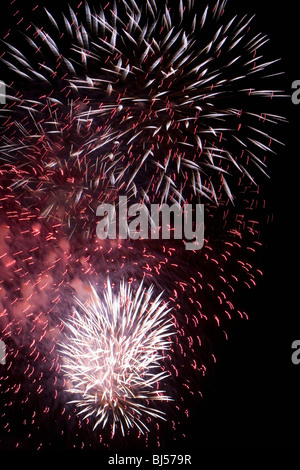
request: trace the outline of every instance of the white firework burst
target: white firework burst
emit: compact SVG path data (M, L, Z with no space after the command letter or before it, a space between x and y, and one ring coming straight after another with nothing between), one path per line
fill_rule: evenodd
M92 135L87 135L83 147L88 158L104 162L115 183L142 198L153 198L162 202L173 199L181 202L191 197L220 203L224 195L233 201L236 195L232 187L234 181L239 185L244 176L247 184L256 182L256 171L266 173L266 158L281 142L271 135L269 128L285 120L274 112L272 98L284 96L273 78L278 75L277 60L265 60L262 51L267 39L265 35L251 33L252 17L227 16L226 1L218 0L207 5L196 5L195 0L155 1L122 0L108 3L97 11L85 4L84 12L69 11L69 21L65 15L63 25L46 10L51 23L49 32L44 27L35 29L34 39L26 38L35 52L35 66L10 44L3 63L23 78L40 82L58 101L73 99L81 104L76 117L72 122L75 127L80 122L89 122L93 130ZM63 73L59 80L57 69Z
M70 402L76 404L79 414L85 417L95 416L94 430L99 424L104 428L108 422L112 425L112 434L114 435L118 423L124 436L125 430L135 426L142 432L148 427L141 419L143 415L164 419L164 413L149 406L149 402L171 400L158 387L158 383L170 375L161 366L164 351L170 347L170 336L172 332L172 324L168 314L170 310L161 298L162 294L152 301L153 287L146 289L141 282L135 293L128 283L121 281L118 293L114 293L109 279L101 298L93 287L90 299L85 305L77 300L80 311L74 308L74 315L65 324L68 331L66 340L60 348L65 360L63 367L70 384L69 391L76 397Z

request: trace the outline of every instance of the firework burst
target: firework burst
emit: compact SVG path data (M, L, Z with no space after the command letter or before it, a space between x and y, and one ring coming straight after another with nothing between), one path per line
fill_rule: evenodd
M67 359L64 368L72 385L70 392L79 396L73 401L80 409L85 418L95 414L96 420L94 428L101 424L104 428L108 420L112 420L113 435L118 423L124 436L124 429L136 425L141 431L148 428L141 420L142 415L150 415L156 418L163 418L163 413L148 406L148 402L168 400L162 391L157 390L157 384L168 376L168 372L161 372L159 368L162 357L162 352L170 347L171 324L168 318L168 310L161 300L161 295L151 302L152 288L146 291L141 283L135 294L129 285L121 282L119 293L114 295L109 279L107 289L102 292L101 300L93 288L91 298L86 305L78 302L81 312L74 310L74 315L67 324L68 336L62 347L62 353Z
M64 17L64 31L51 14L47 12L51 22L50 33L44 28L35 28L34 39L27 38L36 53L36 64L32 65L13 49L4 60L11 69L30 80L37 79L36 68L39 68L39 78L44 87L49 87L51 96L61 100L73 98L83 103L76 120L88 121L93 129L92 136L85 139L85 153L91 158L99 158L114 176L115 183L142 198L164 202L170 199L180 201L194 197L218 203L224 194L233 201L236 193L230 188L244 176L255 183L253 168L266 173L266 155L274 152L273 145L281 143L270 135L268 126L280 123L284 118L271 112L271 99L282 95L282 91L266 86L278 72L273 68L277 60L266 62L260 52L268 39L262 34L253 35L251 31L252 18L246 16L242 19L227 17L224 1L198 9L192 0L159 6L152 0L138 6L135 1L121 2L93 12L86 3L84 16L70 9L70 18ZM53 67L47 67L44 60L45 53L52 58Z

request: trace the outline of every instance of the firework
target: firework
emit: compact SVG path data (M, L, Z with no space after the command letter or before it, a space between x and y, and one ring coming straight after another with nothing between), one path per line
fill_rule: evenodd
M147 402L169 400L155 386L169 374L165 372L157 371L162 358L162 352L168 348L171 331L171 324L167 315L169 311L161 300L161 295L151 302L152 288L146 291L141 283L135 294L129 285L121 282L119 293L114 295L109 279L107 289L102 292L101 300L93 288L91 298L86 305L78 303L82 313L75 310L72 319L66 324L69 336L63 346L62 353L67 359L64 367L72 385L70 392L79 396L74 401L86 418L95 414L96 420L94 428L101 424L103 428L111 418L113 425L113 435L118 422L124 436L124 429L135 425L141 430L148 427L142 422L140 417L145 414L161 418L163 413L148 406Z
M41 218L55 222L65 227L70 237L76 231L82 233L83 237L89 237L90 231L94 228L96 209L100 203L114 200L113 182L105 163L98 157L91 160L87 155L87 151L82 148L91 132L87 123L76 119L76 106L72 102L65 109L57 105L54 110L47 98L46 103L36 103L34 109L26 110L22 122L9 120L3 139L4 143L1 149L1 157L3 161L1 177L2 186L16 195L24 207L35 209ZM20 138L16 142L15 133L20 134ZM37 121L42 114L42 121Z
M0 339L7 344L7 359L1 381L4 407L0 417L8 436L18 436L18 426L27 431L25 440L30 447L51 447L48 422L59 423L51 438L60 445L95 448L120 431L136 440L144 431L146 446L154 442L159 445L164 418L168 419L168 435L188 414L186 397L201 397L202 378L215 361L212 344L220 338L227 338L227 321L234 317L248 318L239 300L241 289L254 287L261 272L256 266L256 252L261 247L260 230L265 213L265 201L256 182L261 172L266 173L266 156L275 152L280 141L271 136L284 119L273 111L273 99L282 95L272 84L277 73L275 61L265 61L261 53L267 37L251 31L252 18L228 17L224 1L198 8L193 0L167 2L120 0L95 10L86 3L56 18L45 9L45 22L38 27L31 24L26 27L24 50L17 48L12 37L5 37L5 53L2 58L14 77L1 113L0 172L0 263L2 275L0 287ZM197 253L187 253L181 240L152 241L142 240L96 240L95 231L97 206L104 202L112 204L122 195L148 203L205 201L205 246ZM23 446L18 437L11 437L11 447Z
M168 371L170 375L161 382L166 393L173 401L156 400L156 406L147 403L148 397L140 400L139 404L156 409L157 416L165 416L167 422L143 412L140 418L149 429L149 434L137 420L136 423L145 431L145 445L155 445L165 441L165 432L171 438L183 420L191 399L200 400L206 374L215 365L215 342L226 339L229 320L248 317L239 300L240 292L255 285L260 272L256 265L255 254L259 247L259 233L256 221L248 221L243 213L237 219L234 231L223 229L223 238L216 243L212 233L199 253L187 252L177 241L109 240L83 242L82 237L68 239L59 224L52 226L49 222L37 221L35 213L19 207L18 201L10 198L1 202L1 211L5 215L0 233L1 264L1 337L7 345L7 361L1 379L2 412L1 421L5 434L3 446L7 445L34 448L71 447L97 448L104 445L121 445L118 431L112 443L113 424L111 416L103 431L101 425L94 428L96 413L84 419L87 413L75 417L74 412L86 408L84 389L78 389L72 398L77 400L76 407L68 403L71 399L67 391L77 386L67 379L61 368L68 364L60 350L68 347L72 334L63 323L72 325L71 311L75 308L83 322L86 312L75 302L77 297L84 306L89 306L93 297L90 285L94 287L104 306L107 275L116 287L116 298L121 278L132 287L132 292L137 292L142 279L147 292L152 284L155 296L164 291L160 301L167 303L172 310L165 315L172 320L174 334L169 348L163 351L164 359L157 368L157 373ZM137 425L128 433L127 426L123 420L126 442L143 446ZM18 429L22 429L23 438L19 438ZM57 429L50 426L51 422L57 423ZM253 212L249 207L249 220Z
M272 113L271 99L282 95L281 91L266 86L278 72L274 69L275 60L266 62L260 52L268 39L262 34L253 35L250 28L252 19L246 16L242 19L227 17L223 2L197 9L193 1L178 1L175 6L166 2L160 7L152 0L138 6L135 1L123 2L93 12L86 3L84 17L70 9L70 18L64 17L64 32L48 11L50 33L46 28L36 28L33 39L28 39L38 58L36 67L12 50L4 62L15 71L31 80L39 78L44 87L49 87L52 100L64 101L74 99L78 108L77 117L73 117L75 127L81 122L88 122L93 136L85 136L83 154L106 163L106 171L110 171L116 185L140 197L163 202L169 199L181 201L195 197L217 202L226 194L232 201L236 194L230 187L243 176L254 182L253 168L266 173L265 155L274 152L272 145L281 143L270 135L268 126L280 123L284 118ZM52 68L44 63L45 53L49 58L49 65L53 62Z

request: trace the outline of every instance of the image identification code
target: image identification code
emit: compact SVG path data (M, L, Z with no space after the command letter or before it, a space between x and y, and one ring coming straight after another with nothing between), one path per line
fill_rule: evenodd
M191 465L192 461L191 455L183 455L169 454L153 455L152 457L132 456L123 456L116 454L108 458L108 464L115 465L131 465L137 468L139 468L142 463L146 465L151 464L160 467L166 465Z

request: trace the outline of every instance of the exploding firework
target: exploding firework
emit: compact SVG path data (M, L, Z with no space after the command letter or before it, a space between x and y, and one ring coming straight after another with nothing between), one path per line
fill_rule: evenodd
M28 112L29 122L9 121L7 133L3 138L4 144L1 149L1 153L3 162L1 178L2 186L16 194L24 207L37 209L40 217L64 226L70 237L76 231L81 233L88 239L91 230L95 228L95 217L96 209L100 203L113 202L115 197L112 180L104 162L98 157L91 160L82 148L91 132L86 123L79 121L73 122L76 108L72 102L66 110L52 109L48 100L46 105L40 103ZM16 132L21 134L21 141L15 139ZM37 122L42 112L43 122Z
M0 289L0 314L1 336L8 346L7 361L1 383L5 404L1 419L11 442L11 446L48 447L52 445L47 422L58 422L59 431L53 430L52 440L69 446L97 448L107 435L117 435L118 426L124 435L145 432L147 446L152 433L159 443L161 418L165 416L173 430L187 413L186 396L201 397L200 381L215 360L211 344L220 337L227 338L226 324L233 317L248 317L238 300L240 289L253 287L261 272L256 266L256 252L260 246L260 219L265 202L255 181L266 168L266 158L280 143L269 131L285 119L273 112L273 99L282 95L272 85L276 72L275 61L265 61L260 52L268 39L251 31L252 18L227 17L224 1L198 8L193 0L157 3L153 0L139 2L123 0L94 9L86 3L59 18L46 11L43 26L26 26L26 45L18 48L11 38L6 37L3 60L14 75L14 82L8 89L7 103L2 110L1 163L0 172L1 196L0 259L2 274ZM156 203L175 201L180 203L206 201L204 247L197 253L187 253L181 240L152 241L98 240L95 236L95 212L100 202L112 203L123 194L133 199ZM24 440L18 437L19 426L27 431ZM167 402L169 396L175 401L173 413ZM81 414L74 417L74 403ZM155 422L155 433L147 431ZM169 415L162 411L168 404Z
M141 430L148 429L140 417L146 414L162 419L162 413L148 406L147 402L169 400L161 391L155 390L159 382L169 375L165 372L157 371L162 358L162 352L169 347L171 327L166 306L161 301L160 296L151 302L152 288L145 290L141 284L136 293L133 293L131 287L123 282L117 295L113 293L110 281L107 282L107 289L102 292L101 300L93 288L91 300L85 305L78 302L83 313L74 309L74 316L66 326L71 334L61 349L67 360L64 367L72 385L70 392L79 396L74 401L86 418L95 414L96 420L94 428L101 424L104 428L109 419L113 422L113 435L118 422L124 436L124 429L135 425Z
M26 37L35 53L31 64L20 51L9 45L4 61L13 71L30 80L39 80L46 93L41 96L40 92L30 100L16 94L11 100L26 113L36 113L48 127L48 133L38 119L38 135L33 136L32 130L26 130L28 115L14 125L25 127L22 139L18 144L18 160L28 160L28 153L33 141L38 142L41 138L49 147L48 136L57 137L56 159L61 153L68 169L86 158L96 165L101 164L118 189L148 200L164 201L171 199L181 202L194 197L219 203L225 193L233 201L235 194L230 185L244 177L254 183L253 168L266 173L265 155L274 152L272 145L280 142L269 134L269 125L279 124L284 119L270 111L272 99L281 95L280 90L265 87L277 73L274 69L275 60L266 62L259 53L268 39L262 34L253 35L250 27L252 18L227 18L224 9L226 2L218 2L199 11L191 0L184 4L181 0L170 7L167 2L160 8L154 1L148 1L139 6L134 2L122 2L93 12L86 3L84 18L80 21L81 14L70 9L70 18L64 17L64 31L49 12L50 30L36 27L32 38ZM61 125L59 108L71 102L71 109L63 111L70 121ZM81 183L81 191L74 189L77 203L86 187ZM41 175L37 172L35 184L41 193ZM47 198L45 211L48 215L54 204ZM53 169L54 163L40 154L40 159ZM51 121L40 113L47 107L50 109ZM9 119L5 126L9 128L14 124ZM28 164L35 165L35 158ZM13 144L10 152L16 152Z

